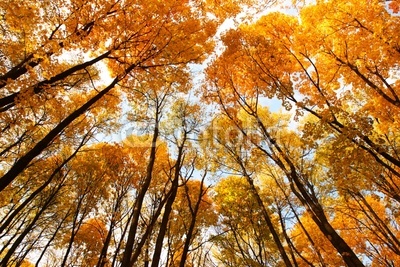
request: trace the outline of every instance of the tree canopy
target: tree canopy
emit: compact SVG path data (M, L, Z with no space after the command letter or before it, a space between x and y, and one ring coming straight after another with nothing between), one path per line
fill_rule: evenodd
M104 267L161 266L172 267L253 266L324 266L400 266L400 260L400 85L400 28L399 1L364 0L282 1L191 0L171 1L147 0L96 0L46 1L0 0L0 266L89 266Z

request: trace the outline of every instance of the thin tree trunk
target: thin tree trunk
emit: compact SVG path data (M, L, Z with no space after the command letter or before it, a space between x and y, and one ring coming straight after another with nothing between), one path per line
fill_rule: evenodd
M60 266L62 267L66 266L66 264L76 236L88 212L84 209L82 213L81 212L82 216L78 219L79 215L82 205L84 199L87 194L87 190L85 193L80 196L77 204L72 224L71 234L68 243L67 249L64 255L63 260Z
M69 209L58 225L51 237L47 242L45 246L41 251L41 253L35 264L35 267L39 267L40 262L43 258L45 254L45 253L50 246L50 245L56 237L58 232L61 228L65 220L69 217L70 213L69 213L71 209Z
M121 195L120 194L116 200L115 205L116 206L114 206L109 229L100 254L98 262L96 266L97 267L104 267L106 263L107 254L109 246L111 241L112 233L113 233L116 222L115 221L115 215L118 211L120 209L120 205L124 194Z
M185 141L183 141L178 150L178 156L175 165L175 169L174 176L171 187L171 193L166 203L162 220L157 238L152 261L151 267L158 267L159 262L161 255L162 250L162 246L168 225L170 213L172 212L172 207L176 197L178 189L179 181L179 176L182 164L183 150Z
M189 248L192 242L193 234L195 228L197 216L203 196L205 195L206 191L203 190L204 180L206 176L206 173L204 173L200 185L199 197L197 199L194 209L192 209L188 189L186 184L185 186L186 192L190 211L191 213L191 221L187 232L185 241L181 257L179 265L179 267L185 267L186 259L187 261L187 256L189 252Z
M136 199L133 214L132 221L129 229L127 242L125 248L121 265L121 267L131 267L131 260L136 233L139 222L140 214L144 199L151 182L152 178L156 154L156 145L159 133L158 124L158 114L156 118L156 123L154 131L152 140L151 147L149 162L147 166L146 175L145 179L141 187L138 195Z
M14 253L23 240L34 227L36 223L39 219L40 217L47 209L50 206L51 202L62 187L61 183L57 188L48 198L42 207L36 214L35 216L29 224L14 242L14 243L7 252L7 253L3 258L0 264L1 264L2 267L7 267L11 257Z

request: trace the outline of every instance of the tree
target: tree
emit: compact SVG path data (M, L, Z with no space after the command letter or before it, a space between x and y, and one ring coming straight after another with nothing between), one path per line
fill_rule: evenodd
M199 0L166 1L150 0L33 1L9 0L0 3L0 265L5 266L154 266L339 266L396 266L400 264L399 221L400 197L400 163L398 139L400 97L399 92L399 56L400 52L398 0L387 3L378 0L293 2L290 12L269 12L275 1ZM280 103L281 111L271 111Z
M191 10L189 2L179 5L156 2L153 4L147 1L135 4L130 2L117 1L116 3L94 6L95 11L91 12L90 4L77 5L76 15L74 9L75 2L64 8L74 16L81 15L89 20L81 29L79 21L73 21L78 29L76 33L78 39L83 38L82 50L90 51L93 57L100 55L98 60L92 60L85 64L76 65L66 72L58 67L51 67L59 74L42 75L39 68L35 73L37 67L49 68L45 64L49 59L40 61L38 65L33 64L32 73L38 76L37 80L30 77L29 81L42 80L40 85L28 86L26 90L16 92L12 90L14 78L6 74L4 80L9 81L10 85L4 85L11 94L5 94L6 99L14 93L25 95L22 102L18 105L27 112L26 107L34 106L43 107L43 102L47 103L46 99L52 100L58 94L58 90L52 90L56 82L71 77L77 70L84 70L99 61L104 59L107 66L112 72L113 78L108 85L97 86L90 73L86 76L86 80L81 86L86 90L86 94L91 96L69 112L62 115L54 126L44 130L42 135L25 151L20 152L20 156L4 174L0 181L0 190L2 190L14 180L22 170L26 168L33 159L45 150L47 146L51 144L57 136L79 117L92 108L94 104L114 89L116 85L125 83L126 88L134 87L135 78L127 74L133 71L173 65L177 66L201 60L203 54L211 50L212 42L208 40L215 28L215 23L203 16L201 24L197 17L201 16L201 10ZM11 124L10 116L20 113L17 107L2 113L5 123L2 127L8 132L14 129L17 125ZM52 34L51 39L63 33L62 29L70 25L62 19L55 27L56 33ZM22 73L17 79L25 72L26 57L16 68ZM122 25L110 36L106 34L113 26L111 25ZM61 52L68 51L63 42L55 44ZM6 15L6 21L12 23L16 17ZM139 6L144 9L147 13L136 13ZM33 109L33 113L28 113L24 118L37 115ZM50 88L48 94L42 92L42 88ZM47 81L45 77L53 77L56 81ZM100 21L94 20L90 21L92 16L99 17ZM26 2L27 11L32 3ZM59 12L50 12L56 17ZM192 16L191 12L196 12L196 16ZM28 126L22 124L22 130ZM111 107L117 103L110 102ZM14 72L12 67L8 72ZM205 45L198 45L200 41ZM68 90L65 97L69 97ZM186 38L183 43L181 38ZM90 16L84 16L89 12ZM46 30L42 33L46 36ZM49 54L54 57L53 52ZM17 96L12 96L13 100Z
M295 195L306 209L312 213L312 218L319 228L332 244L348 265L355 266L364 266L352 249L333 227L325 213L324 208L319 199L318 191L315 190L315 173L320 174L317 172L313 172L312 164L308 163L303 167L304 158L306 154L302 155L299 151L306 151L309 149L307 144L303 145L296 135L290 133L286 134L282 129L275 130L273 127L269 128L269 123L273 121L268 111L264 108L258 106L258 96L252 99L247 99L239 95L235 88L235 84L232 84L233 95L238 95L238 99L233 103L238 108L232 109L227 107L216 86L218 99L227 118L228 124L223 128L228 129L234 129L235 132L228 132L228 135L222 136L219 127L214 138L230 157L227 161L232 163L221 163L229 169L238 172L248 179L250 187L254 188L254 182L249 173L254 171L254 161L250 160L252 155L251 146L254 146L259 155L264 156L269 163L278 166L282 171L290 183L290 189ZM287 266L292 265L286 253L265 208L264 209L263 216L268 225L281 254L284 259ZM263 202L259 194L255 194L260 207L264 207ZM244 138L241 145L236 145L240 137ZM250 165L250 168L246 166L247 161ZM254 189L252 189L253 193L258 192ZM293 145L298 146L295 150Z
M362 173L363 180L347 184L354 191L361 190L373 183L376 189L397 201L397 190L396 181L399 176L396 146L393 142L395 135L390 128L396 117L396 67L398 56L398 36L391 31L398 28L398 19L391 16L380 2L361 2L362 8L354 3L330 1L300 8L300 19L293 16L276 13L268 14L255 23L241 26L229 32L222 38L227 48L207 69L209 85L205 94L219 104L222 110L243 135L247 136L247 127L237 114L240 108L254 120L255 129L260 132L265 143L252 142L257 148L284 172L291 185L291 190L308 210L314 212L313 219L324 234L332 243L349 266L363 265L344 239L336 236L334 227L325 214L323 202L315 192L322 180L313 178L312 169L304 169L298 164L306 157L316 163L312 150L335 139L335 144L323 158L330 158L330 163L323 166L334 173L336 168L341 170L341 177L335 176L341 185L330 190L342 190L342 184L348 182L344 177ZM299 119L303 114L310 114L296 135L303 138L304 144L297 144L301 150L305 148L312 153L297 156L271 129L271 125L264 122L261 110L262 102L265 97L281 99L284 107L295 112L295 119ZM326 176L324 169L319 168L319 175ZM384 120L390 124L384 126ZM392 57L386 57L386 52Z
M83 260L82 264L89 266L95 266L98 260L103 243L105 242L107 230L103 222L99 220L94 218L95 219L90 219L82 224L81 228L78 231L75 240L79 253L83 255Z

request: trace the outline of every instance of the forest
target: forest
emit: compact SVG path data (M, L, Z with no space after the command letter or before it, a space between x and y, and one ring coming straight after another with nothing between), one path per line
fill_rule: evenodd
M0 0L0 267L131 267L135 266L156 267L325 267L400 266L400 138L400 0L317 0L313 1L245 0Z

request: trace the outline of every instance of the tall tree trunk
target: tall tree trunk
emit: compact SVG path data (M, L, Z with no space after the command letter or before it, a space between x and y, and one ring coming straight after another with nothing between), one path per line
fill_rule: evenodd
M294 168L290 174L290 180L294 181L295 184L291 183L291 189L303 204L304 206L309 208L311 217L321 231L324 235L330 242L341 256L347 266L352 267L364 267L364 265L357 256L354 252L348 245L340 236L332 226L329 222L325 214L321 205L315 200L309 194L300 180ZM294 184L296 185L297 189L295 188Z
M113 208L110 225L108 230L107 235L102 248L96 267L104 267L106 263L107 256L108 250L110 244L113 231L116 224L116 217L115 219L116 214L120 208L124 194L122 194L117 197L115 204Z
M101 251L96 267L104 267L107 262L107 254L109 245L111 241L112 234L114 226L114 223L111 221L109 229Z
M123 256L121 267L131 267L131 260L133 248L140 216L141 210L145 196L150 185L152 179L153 171L156 155L156 145L159 133L158 124L158 114L156 120L156 124L154 129L152 141L151 146L150 156L146 171L146 176L144 181L140 188L139 193L136 199L133 212L132 221L128 233L128 237Z
M149 238L158 219L165 204L169 197L172 192L170 190L166 195L166 196L161 202L157 208L150 223L148 225L145 232L138 243L134 251L133 252L131 259L131 267L135 264L139 257L141 253L142 248L147 244L149 243ZM148 244L147 247L148 249Z
M253 180L247 172L247 171L243 163L239 157L237 157L236 161L240 166L243 175L246 179L250 187L251 191L251 192L256 198L258 204L262 211L263 217L271 234L280 254L284 262L285 266L289 267L293 266L286 252L280 239L279 235L274 226L274 225L266 208L263 201L258 193L258 192L254 184Z
M82 195L79 199L76 210L74 216L72 225L71 234L68 243L67 249L64 255L62 262L60 266L62 267L66 266L68 258L77 234L82 224L85 217L84 214L87 212L83 212L83 215L78 219L81 206L83 201L86 195Z
M161 255L162 250L162 246L168 225L170 213L172 212L172 207L176 197L178 189L179 181L179 177L182 164L183 150L185 142L184 140L180 146L179 145L178 152L178 156L174 167L175 169L174 175L171 187L171 194L169 197L165 206L164 212L162 220L156 241L151 267L158 267L159 262Z
M281 256L285 264L285 266L289 267L293 266L285 250L277 232L272 221L266 208L265 207L264 202L263 202L254 185L253 181L249 175L246 175L246 178L250 186L251 190L253 194L256 198L258 205L261 207L262 211L263 217L272 236L274 241L277 246Z
M179 265L179 267L185 267L185 265L189 251L189 248L192 242L193 234L195 228L197 216L200 206L202 199L206 192L207 191L203 190L204 180L206 176L205 172L200 183L200 188L199 195L196 202L195 206L193 209L191 206L190 198L187 185L185 183L185 187L188 200L189 207L191 214L191 221L187 232L185 241Z

